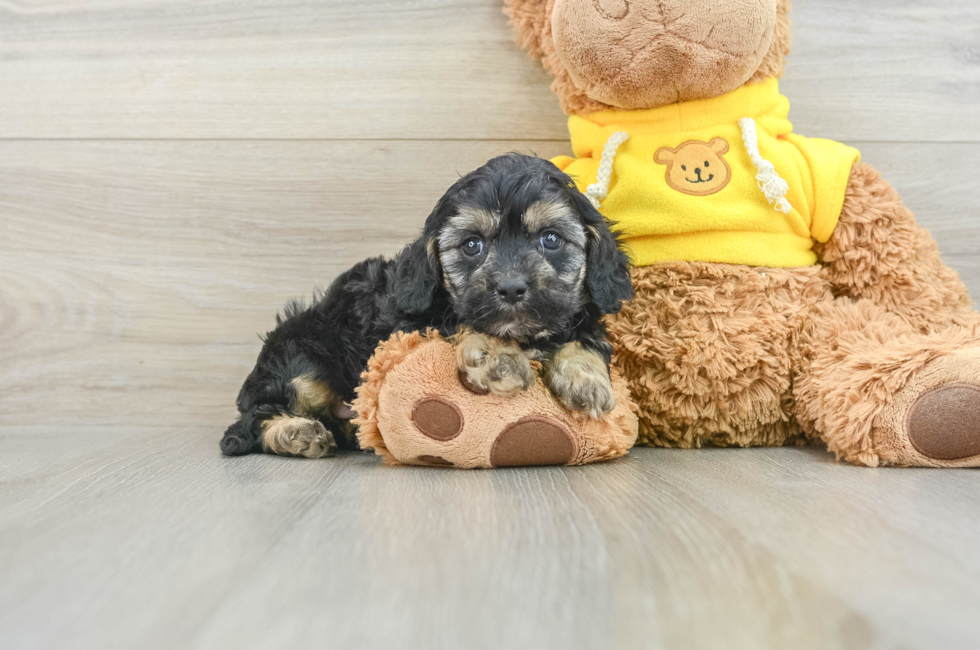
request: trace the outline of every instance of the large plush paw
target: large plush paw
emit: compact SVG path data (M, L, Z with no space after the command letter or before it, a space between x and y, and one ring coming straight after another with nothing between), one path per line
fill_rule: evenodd
M611 415L594 420L568 410L537 377L537 362L530 361L535 371L534 381L527 390L507 397L471 387L481 378L467 375L466 357L461 358L462 335L452 343L436 336L426 340L417 333L397 335L381 345L371 360L354 404L361 447L372 448L389 463L464 468L483 468L534 465L580 465L623 456L636 440L638 420L625 382L614 374L615 400L609 398L584 400L608 404L618 402ZM490 353L479 339L469 342L470 351ZM483 369L483 364L473 363L474 368Z
M262 447L268 452L285 456L296 456L308 458L321 458L333 456L337 453L337 445L331 432L326 429L322 423L311 419L281 415L263 422Z
M615 409L616 401L608 369L602 357L596 351L585 349L578 341L563 346L545 366L545 380L552 392L564 405L574 410L588 412L592 418L597 419Z
M938 467L980 467L980 348L967 348L936 359L920 370L902 390L897 393L876 420L872 435L875 453L880 462L896 465L914 465Z
M912 406L905 424L908 437L914 449L925 457L939 461L961 461L974 457L980 457L980 386L970 383L957 382L930 389L921 395Z
M490 392L502 396L512 395L529 389L535 383L535 373L527 357L519 347L485 335L476 333L467 333L458 344L457 353L457 363L461 377L469 388L477 392Z

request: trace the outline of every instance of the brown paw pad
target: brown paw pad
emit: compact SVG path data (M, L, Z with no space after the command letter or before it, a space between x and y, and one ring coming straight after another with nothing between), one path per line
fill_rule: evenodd
M574 460L576 451L574 439L562 424L544 417L533 416L524 418L508 426L497 438L491 450L491 464L496 467L548 465L565 465Z
M445 398L432 396L424 398L417 402L413 412L412 418L417 429L429 438L440 441L448 441L459 435L463 427L463 414L457 406Z
M964 383L953 383L933 389L920 396L910 411L907 422L908 437L914 448L923 455L936 460L953 461L980 455L980 387Z

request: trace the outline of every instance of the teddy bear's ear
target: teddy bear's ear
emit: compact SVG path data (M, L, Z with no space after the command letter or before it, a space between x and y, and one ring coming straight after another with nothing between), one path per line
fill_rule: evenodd
M547 0L504 0L505 4L504 10L515 30L515 38L518 44L532 56L539 59L545 55L542 45L542 38L547 20Z
M726 139L720 138L713 138L709 143L709 148L716 154L720 156L726 154L729 150L729 144Z
M655 162L662 165L666 165L673 161L677 153L675 149L668 147L663 147L656 152L654 158Z

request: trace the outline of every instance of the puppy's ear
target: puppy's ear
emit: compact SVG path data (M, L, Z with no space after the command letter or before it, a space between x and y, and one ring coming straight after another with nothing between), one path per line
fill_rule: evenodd
M436 258L434 238L424 235L406 248L398 257L395 268L394 298L397 308L404 312L414 314L422 313L431 307L440 282L440 273Z
M619 248L618 232L612 231L608 222L577 189L574 184L566 188L570 202L579 214L588 236L587 249L587 268L586 283L593 302L603 313L612 314L620 312L622 302L632 300L633 294L628 256Z

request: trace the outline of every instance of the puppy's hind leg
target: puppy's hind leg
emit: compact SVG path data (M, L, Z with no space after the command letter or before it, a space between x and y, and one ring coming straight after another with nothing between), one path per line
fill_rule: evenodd
M279 415L262 422L262 446L265 451L279 455L312 458L322 458L336 455L337 445L331 432L319 421L302 417L286 415Z
M252 376L247 380L239 399L239 405L242 410L241 419L226 430L220 444L223 453L232 457L262 451L279 455L312 458L330 457L336 454L337 443L332 432L326 428L321 420L333 421L331 411L339 400L326 384L304 374L286 382L277 381L259 382Z

